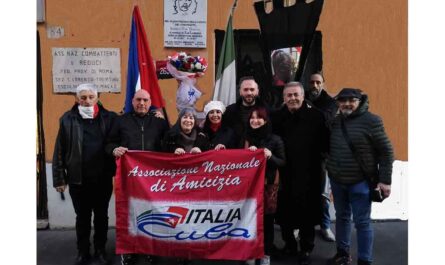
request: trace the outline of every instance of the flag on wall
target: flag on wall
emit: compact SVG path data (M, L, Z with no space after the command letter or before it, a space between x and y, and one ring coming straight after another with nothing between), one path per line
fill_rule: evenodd
M237 90L236 89L236 76L235 55L234 36L233 38L232 18L233 12L236 6L237 1L235 1L232 8L227 25L225 34L220 54L215 85L214 89L213 100L218 100L223 102L226 106L235 102Z
M129 50L127 77L127 87L124 111L126 113L133 111L132 103L132 99L136 91L140 89L146 90L150 93L152 105L157 108L165 108L165 103L162 97L156 73L156 71L151 54L143 23L138 6L135 6L133 11Z

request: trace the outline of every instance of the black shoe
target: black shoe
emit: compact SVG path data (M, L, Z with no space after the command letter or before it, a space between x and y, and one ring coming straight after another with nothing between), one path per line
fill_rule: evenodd
M136 263L136 258L135 254L121 254L121 265L135 265Z
M83 253L79 252L75 260L75 265L84 265L88 264L89 260L91 259L91 255L88 253Z
M299 255L298 260L300 265L307 265L311 264L310 253L308 252L303 252L299 253Z
M328 260L327 265L348 265L352 264L352 260L350 255L348 254L346 255L337 253L335 256Z
M358 259L358 261L357 265L371 265L372 263L371 262Z
M103 249L100 249L96 250L94 255L95 263L95 264L100 265L105 265L109 264L109 261L107 257L106 251Z

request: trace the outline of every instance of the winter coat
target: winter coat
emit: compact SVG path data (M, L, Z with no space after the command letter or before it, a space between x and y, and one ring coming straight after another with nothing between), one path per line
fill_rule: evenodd
M84 131L82 118L79 113L77 103L71 109L63 114L59 121L59 129L55 144L52 167L53 169L53 186L57 187L69 184L82 184L82 161L83 137ZM103 140L103 146L105 144L106 139L115 119L116 114L107 110L100 105L98 116L94 119L99 119L99 125ZM103 164L97 166L103 167L97 171L103 171L103 177L107 177L111 178L115 172L115 168L114 157L106 155L105 150L103 151Z
M307 102L319 110L324 114L324 117L328 127L329 128L335 117L338 109L337 105L334 99L323 89L320 93L320 94L317 98L313 100Z
M379 116L373 114L368 111L368 97L364 95L357 109L347 117L340 115L333 121L330 139L330 149L327 167L330 178L339 183L346 184L352 184L360 182L365 179L353 154L343 135L341 125L341 120L344 120L347 132L352 143L364 162L367 175L372 176L378 176L380 182L391 185L392 166L394 159L392 146L385 132L382 120Z
M182 137L182 135L179 130L175 129L177 128L172 128L166 133L164 138L162 142L162 150L165 152L174 153L174 151L178 148L182 148L185 150L184 146L180 144L180 137ZM197 134L194 143L193 147L198 147L203 152L209 150L210 146L210 143L208 137L197 127L196 127L192 130L197 130Z
M272 123L274 132L281 137L285 145L286 165L280 172L282 183L278 196L278 205L276 217L278 223L296 228L303 226L319 224L321 219L321 199L322 187L321 183L324 176L322 173L322 161L328 146L328 131L325 125L325 121L322 113L309 105L304 101L301 107L295 113L291 113L286 106L277 111L272 114Z
M240 98L234 103L228 106L227 106L226 110L223 115L222 122L223 122L222 126L225 127L231 128L234 130L236 141L236 148L244 148L243 138L245 134L246 130L246 126L247 122L243 120L241 113L241 109L244 108L251 109L255 106L262 106L268 109L267 107L261 99L257 97L255 101L255 105L247 107L242 105L242 98Z
M237 143L234 130L232 128L226 127L221 126L216 132L213 132L208 125L210 123L207 119L202 130L208 137L209 139L210 145L209 150L214 149L218 144L222 144L227 148L225 149L230 149L235 148Z
M130 150L138 150L161 151L161 142L166 132L169 128L168 122L166 120L156 117L152 113L148 113L142 117L138 116L135 112L131 112L118 117L111 131L107 142L106 151L108 154L112 155L113 150L117 147L122 146L127 148Z
M256 143L252 143L247 140L247 137L245 137L245 142L248 145L244 147L249 147L253 145L259 148L266 148L270 150L273 155L267 160L265 176L265 184L273 184L274 182L277 169L278 169L284 166L286 162L285 153L284 143L280 137L272 133L268 133L268 135L260 140Z

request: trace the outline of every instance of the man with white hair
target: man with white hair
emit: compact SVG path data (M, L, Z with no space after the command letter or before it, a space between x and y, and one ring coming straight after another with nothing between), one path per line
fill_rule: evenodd
M53 185L58 192L64 192L68 184L76 216L76 229L78 256L74 262L78 265L87 264L91 257L90 250L91 217L94 212L94 240L95 258L98 264L108 264L105 249L107 239L108 221L108 206L112 191L112 178L115 172L115 165L113 157L105 154L105 141L117 114L107 110L102 106L98 104L98 93L95 84L82 84L77 87L76 96L76 104L60 118L60 125L55 145L53 160Z

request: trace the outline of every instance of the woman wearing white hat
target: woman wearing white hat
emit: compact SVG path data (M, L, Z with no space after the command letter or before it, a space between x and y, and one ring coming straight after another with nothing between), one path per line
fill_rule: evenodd
M205 121L203 125L203 132L209 137L210 143L210 149L214 149L217 150L234 148L236 143L235 135L234 131L230 128L226 127L222 127L222 115L225 111L226 107L224 105L221 101L210 101L205 105L204 110L206 117Z

